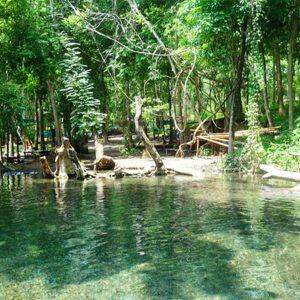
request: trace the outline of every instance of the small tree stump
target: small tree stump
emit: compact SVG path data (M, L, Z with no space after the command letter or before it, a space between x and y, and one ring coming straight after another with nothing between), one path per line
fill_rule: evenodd
M116 165L112 157L106 156L102 156L96 163L96 170L112 170L114 169Z
M46 156L42 156L44 157L40 157L40 160L42 167L43 174L45 178L52 179L55 177L54 172L53 173L50 167L47 159Z

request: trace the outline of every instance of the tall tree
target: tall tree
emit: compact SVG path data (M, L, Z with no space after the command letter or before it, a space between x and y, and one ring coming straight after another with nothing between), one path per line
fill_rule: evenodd
M299 15L298 11L299 9L299 1L297 0L291 0L290 7L290 33L288 51L288 61L287 59L288 65L287 75L288 85L288 92L289 114L289 130L293 130L294 128L294 97L295 99L294 90L294 73L295 55L295 51L297 31L297 26Z

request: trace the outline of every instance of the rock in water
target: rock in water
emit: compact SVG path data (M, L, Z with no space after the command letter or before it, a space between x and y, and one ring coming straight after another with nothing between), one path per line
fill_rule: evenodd
M113 157L106 156L102 156L96 163L96 169L99 170L112 170L114 169L116 164L112 158Z

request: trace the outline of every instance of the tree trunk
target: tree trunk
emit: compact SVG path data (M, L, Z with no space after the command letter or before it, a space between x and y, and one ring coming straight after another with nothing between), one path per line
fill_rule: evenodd
M174 144L173 143L175 139L174 134L174 126L172 116L172 95L171 90L172 90L171 86L171 82L169 78L168 79L168 102L169 118L170 134L169 138L170 144Z
M244 17L244 20L241 29L241 30L240 52L236 71L236 76L233 84L233 88L231 96L230 107L230 113L229 136L229 142L228 155L232 157L234 153L234 135L235 131L234 127L236 110L236 106L238 105L238 101L240 101L241 93L241 89L243 77L243 71L245 59L246 47L246 43L248 23L248 17Z
M54 94L54 88L52 83L49 79L47 82L48 87L48 91L51 105L52 109L54 122L55 126L55 141L56 145L59 145L61 141L61 127L60 125L56 107L55 99Z
M155 147L151 142L145 133L141 123L142 107L142 101L140 96L136 96L135 99L136 110L135 119L135 125L136 131L138 135L143 141L145 145L146 150L148 151L154 161L156 166L155 175L166 175L167 171L160 156Z
M274 56L276 68L276 73L277 89L277 93L278 111L279 115L284 115L285 113L284 109L283 96L282 74L281 61L280 55L280 51L279 47L277 43L275 43L274 48Z
M202 85L201 80L198 75L196 75L195 80L195 89L197 102L198 106L198 111L200 115L202 111L203 110L201 94L201 90L202 86L200 85Z
M263 92L264 106L266 115L268 122L269 127L272 127L273 125L272 118L269 105L268 96L268 89L267 74L266 61L265 54L265 50L263 42L261 42L260 47L262 60L263 74Z
M41 95L38 95L38 99L39 117L39 134L40 138L41 150L45 150L46 149L45 145L44 132L44 121L43 106L42 99Z
M245 120L243 110L242 100L241 93L241 87L236 95L235 108L235 121L239 123L243 122Z
M39 108L38 97L36 93L35 95L35 116L34 114L35 120L35 130L34 145L34 149L38 150L39 134L39 111L38 106Z
M104 72L102 67L99 67L99 74L98 79L99 77L99 83L101 99L101 112L106 115L103 126L102 131L103 138L103 142L106 143L108 142L109 120L108 110L108 99L109 95L107 90L104 76Z
M13 134L10 134L9 136L10 150L10 156L13 157L14 157L14 147Z
M178 112L178 126L180 129L181 131L184 127L184 118L183 114L182 99L182 88L180 84L180 82L177 88L176 94L177 98ZM184 132L179 132L179 136L180 144L183 143L184 143L185 139Z
M100 158L104 156L104 147L103 143L100 139L98 135L98 134L95 133L94 136L95 153L95 161L99 161Z
M293 130L294 128L294 115L293 117L294 111L294 56L296 40L297 28L297 21L296 4L297 0L293 0L292 3L291 27L290 39L289 40L288 59L287 74L288 88L288 92L289 114L289 130Z
M272 103L275 103L276 101L276 64L274 56L273 56L272 73Z
M6 137L6 160L8 164L9 158L9 132L7 132Z
M19 145L18 136L16 136L16 147L17 161L19 164L20 160L20 155L19 150L20 152Z
M130 88L129 81L130 80L126 79L125 88L125 95L126 93L124 100L125 107L124 111L125 123L125 129L126 147L130 148L129 149L133 147L133 143L131 130L132 124L131 113L130 100L129 102L130 92Z
M4 160L3 159L3 154L2 145L3 147L2 142L2 138L0 138L0 161Z

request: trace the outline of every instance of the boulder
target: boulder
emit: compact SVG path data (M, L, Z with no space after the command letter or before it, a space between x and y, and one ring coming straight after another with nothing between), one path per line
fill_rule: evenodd
M114 170L114 169L116 165L115 161L109 156L102 156L95 164L96 166L96 170Z

